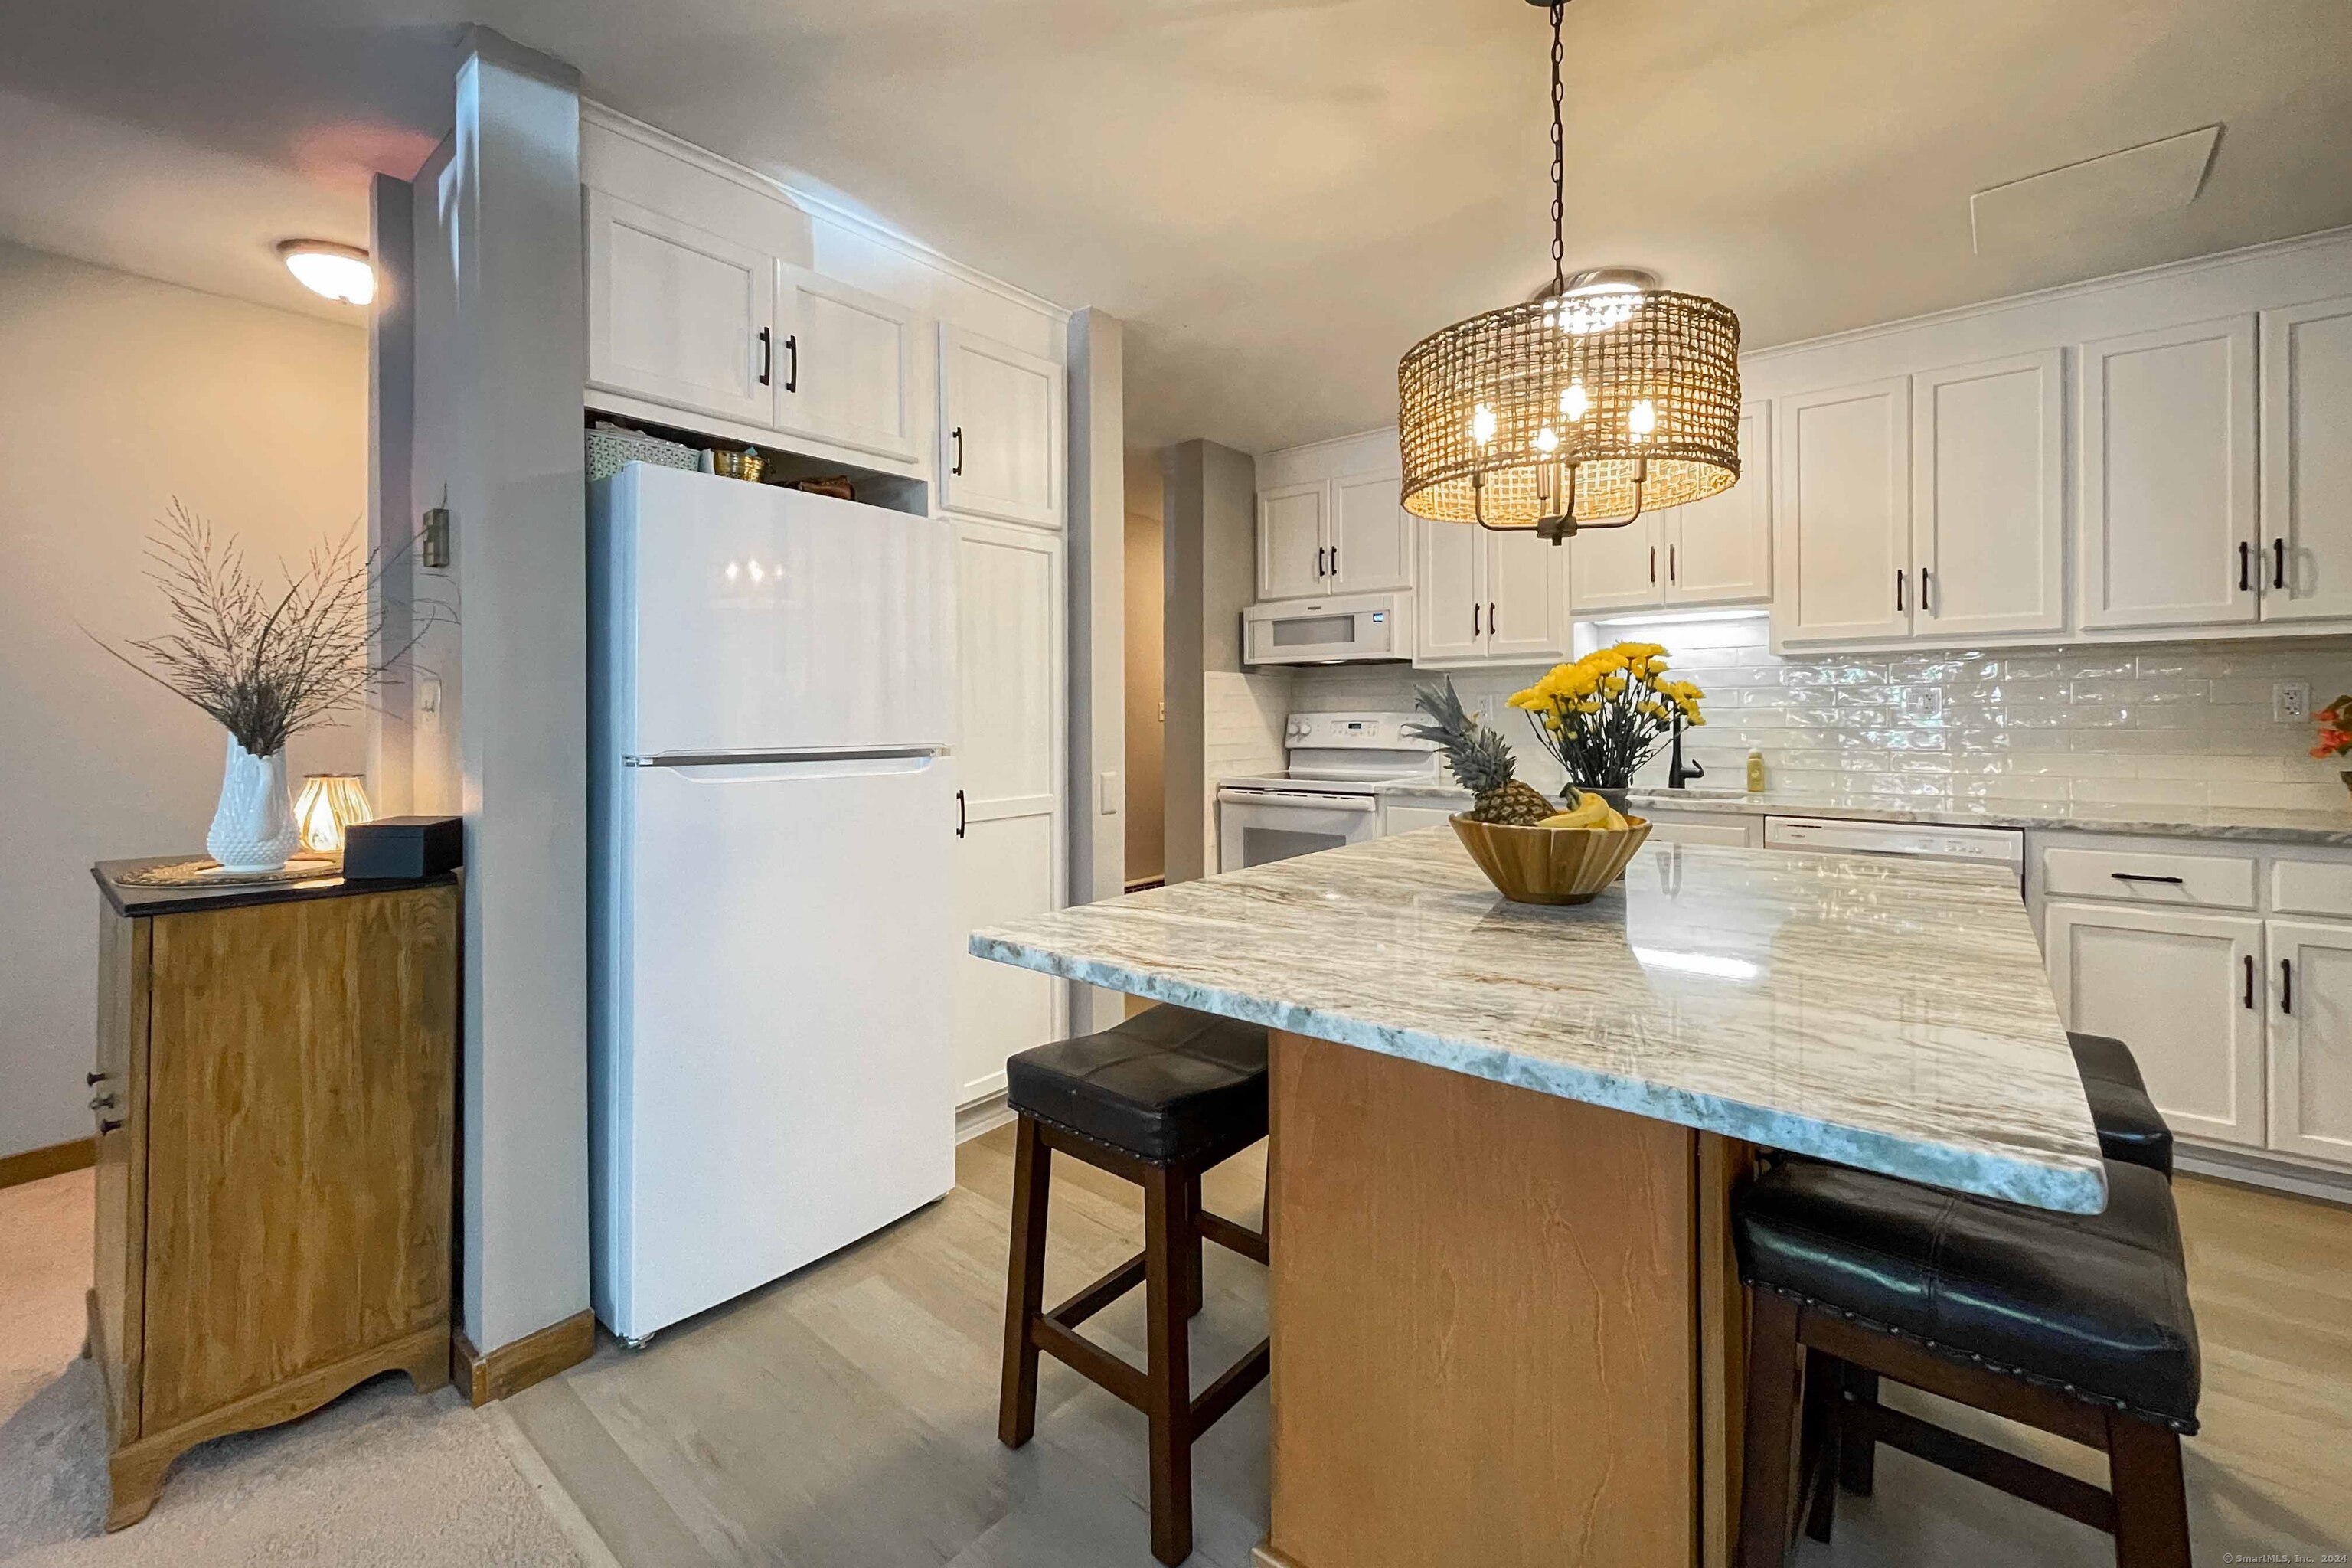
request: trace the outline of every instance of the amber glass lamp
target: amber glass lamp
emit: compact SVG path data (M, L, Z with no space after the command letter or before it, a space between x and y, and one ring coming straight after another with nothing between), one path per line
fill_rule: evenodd
M361 775L343 773L307 774L296 808L296 821L303 847L312 852L340 855L343 849L345 829L352 825L373 820L374 814L365 794Z

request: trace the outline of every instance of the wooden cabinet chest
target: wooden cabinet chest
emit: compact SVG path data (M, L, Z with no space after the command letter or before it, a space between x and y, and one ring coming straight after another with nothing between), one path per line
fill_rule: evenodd
M97 1127L95 1287L90 1294L90 1349L102 1372L110 1442L111 1530L146 1515L173 1459L198 1442L295 1418L383 1371L405 1370L422 1392L448 1381L452 1300L452 1176L459 968L459 890L454 879L359 886L331 878L303 884L195 889L124 885L118 877L148 862L108 862L95 868L102 892L97 1072L91 1076Z

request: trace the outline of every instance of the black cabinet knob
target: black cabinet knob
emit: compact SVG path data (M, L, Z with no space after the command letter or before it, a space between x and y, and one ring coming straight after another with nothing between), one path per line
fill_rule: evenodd
M123 1127L124 1123L121 1119L101 1119L98 1124L98 1131L100 1136L115 1131Z
M108 1079L109 1075L103 1072L95 1071L86 1074L86 1086L93 1087Z

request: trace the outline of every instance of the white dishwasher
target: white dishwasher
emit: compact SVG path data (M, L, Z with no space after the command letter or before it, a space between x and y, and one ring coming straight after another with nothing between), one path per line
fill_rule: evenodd
M1774 816L1766 818L1765 846L1772 848L1967 861L2006 867L2023 889L2024 839L2022 830L1895 824L1835 818Z

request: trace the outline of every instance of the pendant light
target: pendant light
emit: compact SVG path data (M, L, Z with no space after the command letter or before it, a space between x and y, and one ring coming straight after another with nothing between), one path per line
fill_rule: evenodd
M1710 299L1663 289L1654 273L1611 267L1570 275L1564 270L1563 0L1529 0L1551 12L1552 279L1532 300L1457 322L1413 345L1398 365L1403 507L1420 517L1499 529L1532 529L1556 543L1583 529L1626 525L1648 510L1698 500L1728 487L1738 478L1738 321L1731 310Z

